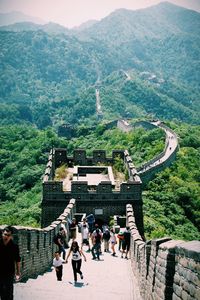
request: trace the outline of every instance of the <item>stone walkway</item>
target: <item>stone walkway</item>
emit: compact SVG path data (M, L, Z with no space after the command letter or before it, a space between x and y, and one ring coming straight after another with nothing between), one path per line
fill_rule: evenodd
M117 253L116 257L114 257L109 253L102 253L100 261L93 261L91 253L85 253L88 262L82 261L82 271L84 276L84 280L81 280L78 273L78 282L74 286L72 267L70 258L68 264L64 264L63 279L61 282L57 281L55 272L53 268L48 272L36 278L38 279L30 279L25 283L17 283L14 287L14 300L59 300L63 299L72 300L81 299L96 300L100 299L109 300L113 299L118 300L140 300L139 290L136 284L136 281L131 270L130 260L122 259L120 252L116 251ZM87 246L83 248L86 250Z

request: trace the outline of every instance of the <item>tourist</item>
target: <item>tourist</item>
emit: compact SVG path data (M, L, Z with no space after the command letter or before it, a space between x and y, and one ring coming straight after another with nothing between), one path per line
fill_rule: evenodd
M60 254L57 250L54 255L53 264L54 267L56 272L56 276L58 281L62 281L63 265L64 260L60 257Z
M117 236L119 244L118 245L118 250L120 251L122 247L122 242L124 238L124 231L120 230L120 231Z
M9 299L10 300L14 299L13 298L13 286L14 278L16 282L20 280L20 262L19 247L13 241L13 227L9 226L3 229L2 238L0 241L0 299L5 300Z
M81 250L83 247L83 245L87 245L88 247L88 252L90 252L89 236L89 227L86 221L86 217L85 219L84 217L83 222L80 226L80 229L82 237L82 241Z
M54 240L54 241L58 246L59 248L59 252L60 254L63 253L63 258L65 261L65 257L66 253L64 245L65 233L63 227L61 227Z
M104 233L103 234L104 249L104 252L109 252L109 244L110 236L110 232L108 228L106 228Z
M91 235L94 229L94 227L95 219L93 214L91 214L86 217L86 219L89 227L89 231Z
M73 217L71 224L69 224L70 237L72 240L73 242L76 238L76 236L77 226L76 219L74 218Z
M112 227L110 230L110 239L112 254L110 255L115 256L116 255L115 248L116 243L117 245L117 240L115 235L114 230Z
M121 256L123 259L123 255L125 252L125 258L128 259L128 255L130 248L130 241L131 235L129 227L127 226L124 232L124 238L122 244L122 251L123 249Z
M72 254L72 261L71 259L73 271L74 277L74 281L76 284L77 280L77 273L81 274L80 275L80 278L83 279L83 274L81 270L82 258L81 256L83 256L85 261L86 261L86 257L82 251L83 250L79 249L79 245L78 245L77 241L73 241L70 249L66 259L66 263L68 263L68 259L71 254Z
M100 259L100 255L101 249L102 233L100 229L98 228L98 224L95 224L96 229L93 232L91 236L93 246L91 251L92 253L93 258L91 258L95 260L97 258L99 261Z
M62 231L63 237L64 248L67 249L69 248L68 241L68 234L65 224L68 222L65 220L63 220L61 224L61 228L63 228L63 233Z

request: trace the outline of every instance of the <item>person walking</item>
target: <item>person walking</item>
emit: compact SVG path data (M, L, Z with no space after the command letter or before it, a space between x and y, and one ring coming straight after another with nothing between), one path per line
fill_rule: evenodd
M19 252L19 247L13 241L13 227L9 226L3 229L2 238L0 241L0 299L3 300L12 300L13 298L13 291L14 291L13 287L14 277L16 281L19 281L21 276L20 271L20 260L21 260Z
M116 254L115 250L115 246L117 243L116 237L114 231L114 230L112 227L110 230L110 239L112 254L110 255L115 256Z
M64 245L65 233L63 228L62 226L59 230L59 231L55 237L54 239L54 243L57 245L58 245L60 255L62 252L63 254L63 258L65 261L66 251Z
M76 218L73 218L71 223L69 225L70 237L72 240L73 242L76 238L77 225Z
M93 232L91 236L93 246L91 250L93 258L91 259L95 260L97 258L99 261L100 259L100 255L101 249L102 233L100 229L99 229L97 224L95 225L96 229Z
M64 225L68 222L65 220L63 220L61 224L61 228L63 228L63 238L64 248L67 249L69 248L68 241L68 233L66 227L66 225Z
M104 252L109 252L109 244L110 236L110 232L108 228L106 228L104 233L103 234L104 249Z
M88 252L90 252L89 234L89 227L86 221L86 217L85 219L84 217L83 222L80 226L81 236L82 234L82 239L81 250L83 247L83 245L87 245L88 247L87 253Z
M123 236L124 234L124 238L122 242L122 252L121 256L123 259L123 255L125 252L125 258L128 259L128 255L130 248L130 239L131 237L130 228L127 226L125 230Z
M80 256L83 256L86 263L86 257L82 251L83 250L79 249L79 245L78 245L77 241L73 241L70 249L66 259L66 263L68 263L68 259L71 254L72 254L72 258L71 263L72 261L72 266L74 277L74 281L76 284L77 280L77 273L81 274L80 275L80 278L83 279L83 274L81 270L82 261L82 257Z
M54 255L53 264L54 267L56 272L56 276L58 281L62 281L63 268L63 264L64 260L60 257L60 254L57 250Z
M120 230L120 231L117 236L119 244L118 245L118 250L121 251L123 239L124 239L124 231Z
M94 228L95 219L93 214L89 214L86 218L89 228L89 232L91 236L92 235Z

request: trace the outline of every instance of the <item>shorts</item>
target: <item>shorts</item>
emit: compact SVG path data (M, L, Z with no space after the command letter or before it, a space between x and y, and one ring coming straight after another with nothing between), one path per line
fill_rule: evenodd
M122 244L122 248L125 252L125 250L129 251L130 247L130 243L123 242Z

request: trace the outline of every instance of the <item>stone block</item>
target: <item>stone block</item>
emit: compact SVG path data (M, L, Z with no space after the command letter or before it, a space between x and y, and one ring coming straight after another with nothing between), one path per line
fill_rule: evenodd
M200 298L200 287L199 285L196 289L195 293L194 298L195 299L199 300Z
M197 288L192 284L188 284L189 286L187 290L188 290L190 295L193 297L194 297L196 292L198 288Z
M182 290L181 295L182 300L188 300L189 296L189 295L186 291Z
M177 295L173 293L172 298L172 300L181 300L181 298L177 296Z
M191 258L198 262L200 262L200 241L189 241L191 242L186 242L176 247L176 253L186 257Z
M174 277L174 282L176 285L180 285L180 276L177 274L175 274Z
M179 297L181 297L182 293L181 295L182 291L182 288L180 286L173 284L173 290L175 294Z

